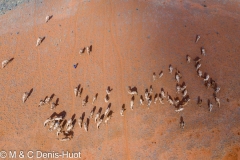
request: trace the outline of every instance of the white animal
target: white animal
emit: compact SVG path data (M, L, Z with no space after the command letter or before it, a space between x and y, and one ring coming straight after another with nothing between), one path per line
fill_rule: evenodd
M178 84L180 80L180 78L178 74L176 74L175 78L177 82Z
M104 99L107 104L109 100L109 98L108 93Z
M181 91L181 86L177 84L176 88L176 92L178 95Z
M172 75L173 68L171 64L169 67L169 73L171 73Z
M97 93L93 98L92 104L94 104L94 102L95 102L97 98Z
M74 89L74 94L76 98L78 94L78 87L77 87L75 88Z
M187 63L190 63L191 62L191 58L188 54L186 58Z
M169 95L167 97L167 101L168 101L170 105L174 105L174 103L172 99L171 99Z
M82 105L83 107L86 106L86 99L83 99L82 101Z
M201 36L197 35L195 43L196 42L197 43L199 41L200 37Z
M205 49L203 48L201 48L201 53L204 57L206 54Z
M215 93L218 93L220 91L220 87L218 87L215 89Z
M210 101L209 103L209 111L211 112L213 108L213 105Z
M163 103L163 99L160 93L159 98L159 100L161 104L165 104Z
M51 97L48 97L44 100L46 101L44 102L49 104L51 100Z
M185 124L183 120L180 122L180 128L184 129Z
M2 61L2 68L3 68L11 61L9 60L6 60Z
M86 132L88 131L87 124L87 122L84 123L84 128Z
M62 141L68 141L72 139L69 137L65 137L57 140Z
M202 75L203 75L201 70L200 69L196 72L198 73L198 77L202 77Z
M148 101L147 107L148 105L148 110L150 106L152 101L150 98Z
M110 111L110 108L108 107L105 112L104 115L107 116Z
M43 100L40 100L40 102L38 106L39 107L43 106L45 103Z
M62 116L58 117L56 117L51 120L58 121L63 120Z
M73 124L71 124L67 126L66 133L69 133L73 128Z
M38 37L36 46L39 46L41 43L43 39L44 38Z
M153 88L151 84L149 91L149 94L152 94L153 92Z
M69 119L66 124L67 127L71 125L73 121L71 120L73 119Z
M124 116L123 113L125 109L123 107L120 111L120 115L123 116Z
M80 128L82 128L82 124L83 120L81 116L78 120L78 125L79 123Z
M111 91L109 87L106 89L106 93L109 95Z
M87 50L88 55L90 55L90 47L86 47L86 52Z
M99 129L100 125L101 124L103 120L101 119L100 119L97 124L97 129Z
M56 129L57 131L57 135L58 137L61 132L62 134L62 127L60 126Z
M183 92L183 96L184 98L187 94L187 90L186 88Z
M98 112L95 117L95 123L96 123L98 118L100 117L100 113Z
M220 99L215 96L215 100L217 103L219 108L220 106Z
M130 106L131 110L133 110L134 102L133 98L135 97L133 96L130 102Z
M53 101L51 105L51 110L57 107L56 106L56 105Z
M84 51L84 48L83 48L79 50L79 54L82 55Z
M204 83L205 82L209 80L209 76L208 73L204 79Z
M159 74L159 78L161 78L163 76L163 72L162 70Z
M140 105L144 105L143 101L143 97L141 95L140 100Z
M154 100L155 105L156 104L158 99L158 94L156 94Z
M145 95L145 99L148 100L149 98L149 94L146 90Z
M48 123L52 121L51 117L50 119L49 117L46 121L45 119L44 126L45 128L47 124L50 124Z
M47 15L49 16L46 16L45 23L46 21L46 23L50 20L51 16Z
M154 71L153 76L153 81L157 80L156 79L156 75Z
M196 67L196 71L197 70L201 67L201 64L199 62Z
M91 118L93 118L93 113L94 115L93 110L91 110L90 115Z
M22 98L24 104L27 99L29 95L29 93L27 92L25 92L22 97Z
M161 94L162 98L163 98L167 97L165 95L165 93L162 89Z
M111 116L108 116L105 121L106 125L107 125L108 122L111 118Z
M178 113L184 110L185 109L181 107L176 110L174 110Z

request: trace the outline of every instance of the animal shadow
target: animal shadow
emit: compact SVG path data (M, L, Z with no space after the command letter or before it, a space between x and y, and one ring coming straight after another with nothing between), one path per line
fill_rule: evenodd
M137 92L137 88L136 87L132 87L134 88L131 88L132 93L133 91Z
M57 105L55 106L59 105L59 98L57 98L56 101L55 105Z
M125 108L125 104L123 104L122 107L122 109L127 110Z
M83 112L81 117L83 122L84 119L85 117L85 112Z
M87 124L87 128L89 128L90 119L88 117L86 122Z
M98 111L98 112L100 115L102 111L102 107L100 107Z
M93 50L93 48L91 44L89 48L90 50L91 53Z
M135 99L135 97L133 95L131 99L133 102Z
M96 107L95 105L92 110L94 115L96 108Z
M105 115L103 113L100 118L101 119L103 120Z
M111 109L109 108L111 108L111 103L109 103L107 108Z
M89 96L87 95L85 99L86 101L87 104L88 102Z
M67 122L67 120L64 120L62 124L62 128L64 128Z
M28 96L27 97L27 98L30 97L31 93L32 95L33 89L33 87L29 92Z
M53 93L50 97L51 100L54 98L55 94Z
M110 92L113 90L113 88L111 89L109 85L107 88Z
M109 113L108 113L107 117L112 116L113 112L114 113L111 109Z

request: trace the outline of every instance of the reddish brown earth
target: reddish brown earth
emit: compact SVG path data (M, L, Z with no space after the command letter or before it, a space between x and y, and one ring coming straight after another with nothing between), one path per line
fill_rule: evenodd
M33 1L22 5L0 17L1 26L0 31L0 61L14 57L13 61L5 68L0 70L1 87L0 92L0 126L0 149L7 151L12 150L20 151L39 150L47 152L59 152L63 151L76 152L81 151L83 159L144 159L203 159L240 159L240 91L240 78L239 74L240 50L239 40L240 34L240 4L236 1L229 2L225 1L181 1L129 0L113 1L44 0L40 1ZM108 125L102 124L98 131L93 119L90 119L89 132L86 132L76 124L74 128L74 135L72 140L67 142L61 142L56 139L56 134L43 127L43 122L55 112L59 113L63 111L67 113L65 119L70 119L74 113L78 119L85 112L85 121L94 105L88 103L86 107L81 106L82 98L88 95L91 101L95 93L100 94L96 103L97 110L102 106L104 112L107 106L104 100L106 87L110 86L114 89L110 95L111 109L114 113ZM159 93L162 87L173 97L177 96L175 92L175 84L174 75L167 73L169 64L179 69L183 76L183 80L187 85L191 101L179 115L165 100L165 105L152 104L150 108L139 105L139 96L136 96L134 110L129 109L131 96L127 94L126 86L136 86L140 95L144 93L145 89L152 85L154 93ZM195 70L194 63L186 64L185 59L187 53L193 58L197 56L202 58L202 70L210 75L218 84L221 88L219 95L222 107L218 108L212 96L213 90L204 88L202 79L198 78ZM46 105L41 108L37 107L39 100L54 93L54 101L59 97L59 106L54 110L50 110L50 106ZM83 88L83 97L78 99L73 95L73 90L79 83ZM92 45L93 49L90 56L86 54L79 56L79 49L88 45ZM153 71L158 74L161 70L165 71L163 78L153 82L152 77ZM33 92L24 105L22 102L22 95L33 87ZM38 36L46 36L45 40L39 47L35 47ZM179 128L179 116L183 116L186 125L183 130ZM200 109L196 104L198 95L203 98L203 105ZM209 113L207 103L208 98L214 104L213 111ZM119 111L124 103L126 107L125 116L121 118ZM199 50L203 46L206 50L206 56L202 57ZM52 14L53 18L45 24L45 16ZM194 43L197 33L201 36L199 43ZM75 63L79 64L77 68L72 68Z

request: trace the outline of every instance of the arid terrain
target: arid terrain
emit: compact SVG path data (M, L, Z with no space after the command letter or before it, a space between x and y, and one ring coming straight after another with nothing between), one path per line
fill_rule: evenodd
M8 151L13 150L26 152L30 150L34 151L55 152L67 151L72 152L81 152L81 159L111 160L131 160L135 159L144 160L212 160L240 160L240 37L240 2L236 0L231 1L221 0L204 1L194 0L87 0L34 0L20 5L0 16L0 61L15 58L6 67L0 70L0 126L0 150ZM76 123L73 130L74 134L70 141L62 142L58 140L55 131L50 132L47 128L43 126L44 121L54 113L66 112L65 120L69 119L75 114L76 120L85 112L85 122L95 104L96 108L94 116L101 106L105 112L108 105L104 100L107 86L113 88L110 97L111 109L113 113L108 125L103 124L97 129L94 119L90 118L88 133ZM182 73L181 81L186 83L189 96L191 100L181 113L176 113L174 107L169 105L165 99L165 105L152 103L149 110L146 105L140 107L139 96L144 95L146 87L153 86L153 95L160 92L162 88L172 96L176 98L176 82L173 74L168 73L168 68L170 64ZM201 58L201 70L209 74L221 88L218 96L221 101L221 108L218 107L213 97L213 89L206 89L203 80L197 76L194 59L197 56ZM53 102L59 99L59 104L53 111L48 104L38 108L39 100L54 94ZM135 98L134 111L130 110L130 103L131 97L127 92L127 86L136 86L139 94ZM80 55L78 50L92 44L92 53ZM83 89L82 97L75 97L73 89L80 84ZM164 73L163 77L153 82L152 76L154 71L158 75L162 69ZM33 88L33 92L24 104L22 101L23 92L29 92ZM180 116L184 116L185 128L180 130L179 124ZM37 37L46 37L41 45L36 47ZM89 95L89 103L82 108L82 99ZM202 108L197 106L197 99L199 95L203 100ZM124 116L120 116L120 111L123 104L127 107ZM210 113L207 103L208 99L213 103L213 109ZM90 104L96 92L99 96L94 105ZM187 53L192 59L191 63L187 65L186 60ZM45 23L46 15L53 15L49 22ZM206 56L201 55L201 47L206 48ZM201 36L199 42L195 44L196 34ZM77 68L72 67L78 62Z

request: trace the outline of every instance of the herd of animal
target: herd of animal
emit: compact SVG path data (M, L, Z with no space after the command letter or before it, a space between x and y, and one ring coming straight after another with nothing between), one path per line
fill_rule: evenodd
M146 105L149 109L152 103L158 104L158 100L160 104L165 104L164 99L170 104L168 105L174 106L177 113L182 112L190 100L187 89L187 85L183 82L181 84L182 76L180 71L176 67L175 70L176 92L181 98L177 97L173 97L164 91L162 87L160 93L153 94L153 89L152 84L149 89L147 88L144 95L139 95L136 87L127 86L127 93L131 95L130 104L130 109L133 110L134 108L136 96L139 96L139 105ZM63 134L63 138L57 138L57 139L61 141L68 141L72 139L74 125L76 121L81 129L83 127L86 132L88 132L88 127L90 118L93 118L96 107L94 104L97 99L98 101L98 92L93 97L92 101L92 105L94 106L84 123L84 118L85 114L76 120L74 116L68 120L64 120L64 115L53 115L49 118L44 121L44 127L48 126L48 131L56 131L57 137ZM203 72L201 69L201 58L196 57L194 61L198 77L202 78L206 88L213 88L214 90L213 96L219 108L220 106L220 99L216 96L220 90L220 88L214 80L206 73L203 76ZM108 102L108 106L103 114L101 114L102 108L100 107L98 111L95 115L94 121L96 124L98 130L103 121L104 121L106 125L111 118L113 113L110 109L111 105L110 100L110 93L114 90L107 86L105 99L104 100L107 104ZM56 102L52 102L53 96L40 100L38 107L41 107L47 104L50 105L50 110L55 109L58 104L58 99ZM81 97L83 89L79 85L73 89L73 94L77 97ZM154 82L155 81L162 78L164 72L160 71L158 77L154 71L152 78ZM30 96L30 92L25 92L21 98L24 104ZM89 97L87 95L82 101L82 107L85 107L88 102ZM5 60L2 63L2 68L6 67L13 59ZM45 37L38 37L36 46L39 46L43 41ZM182 115L180 118L180 128L184 128L185 124ZM208 103L209 111L211 112L213 108L213 103L208 99ZM124 112L126 109L124 103L120 111L120 115L124 117ZM169 74L173 74L174 70L173 66L169 64L168 72L169 70ZM187 54L186 59L187 64L191 63L191 57ZM202 105L202 100L199 96L197 104L200 108ZM206 56L206 51L202 46L201 51L202 56ZM91 50L91 46L86 47L86 52L90 55ZM82 48L79 52L80 55L84 54L85 48ZM48 15L46 18L46 23L53 17ZM199 41L200 37L198 34L196 38L196 43Z

